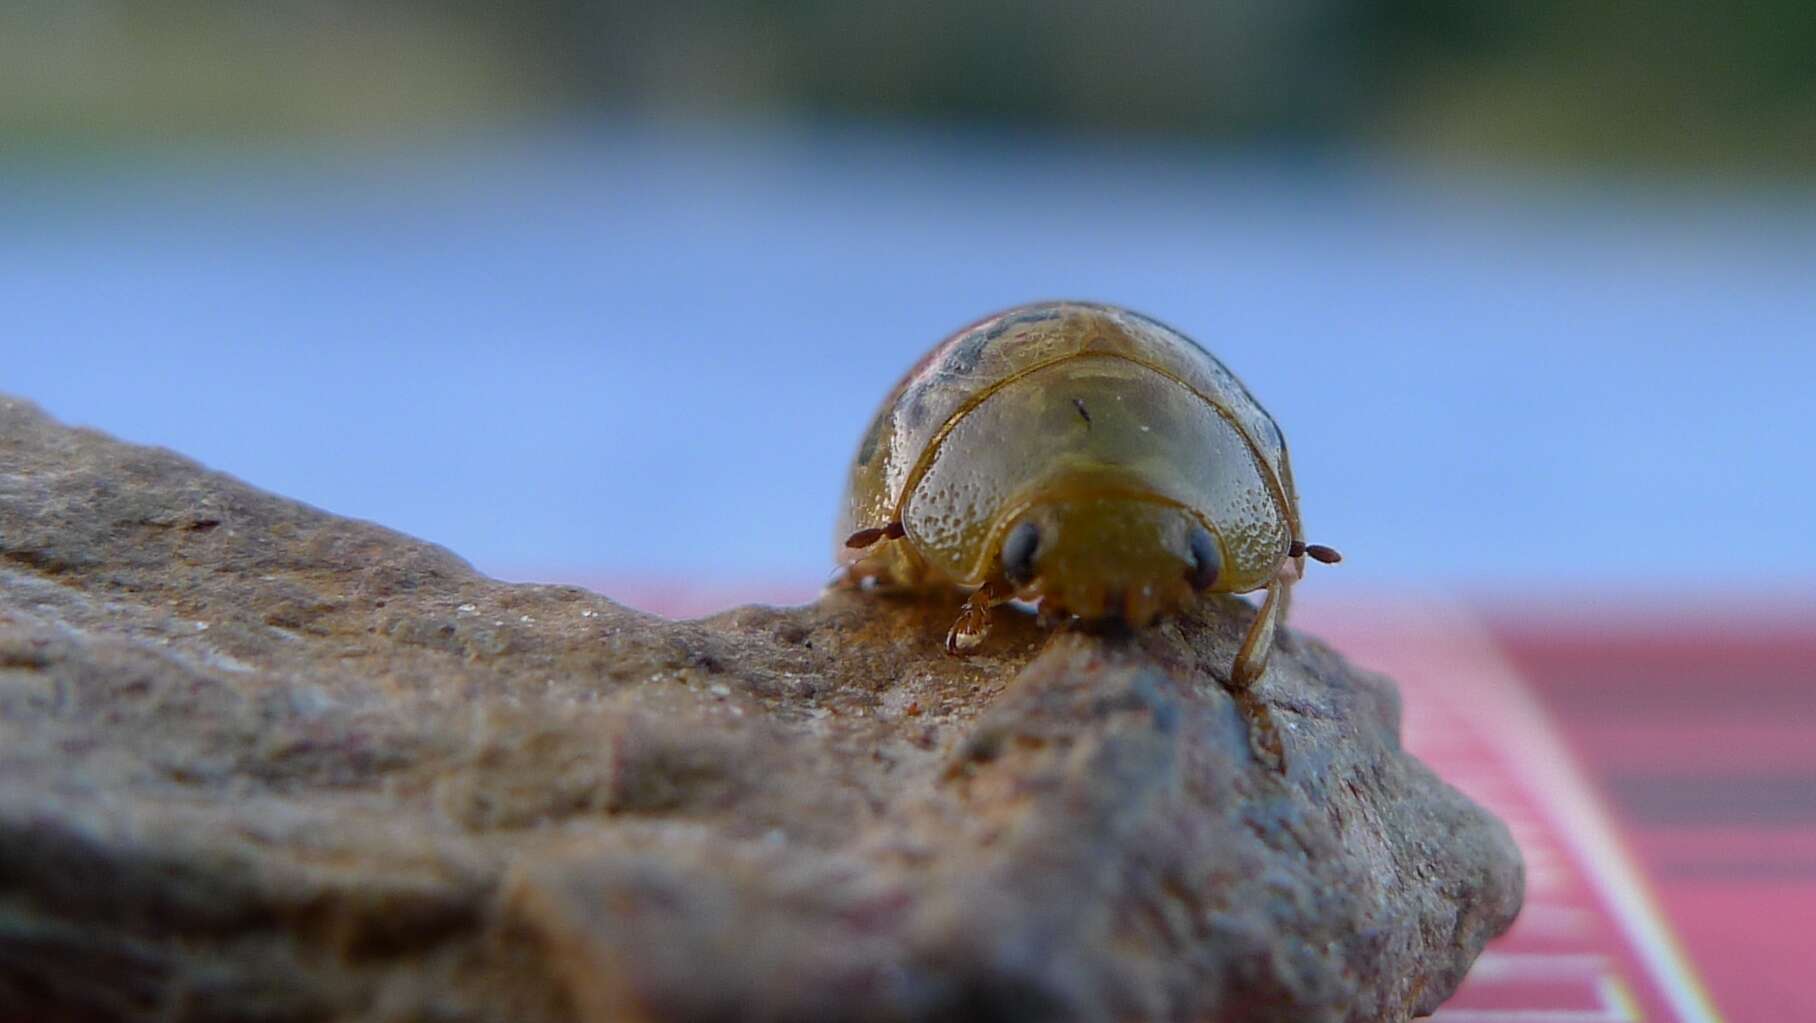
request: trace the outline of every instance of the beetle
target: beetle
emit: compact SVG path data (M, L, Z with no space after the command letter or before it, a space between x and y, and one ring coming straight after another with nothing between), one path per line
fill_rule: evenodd
M845 584L911 590L955 587L971 590L945 640L952 654L972 652L987 635L992 606L1011 600L1038 602L1046 619L1120 620L1137 629L1207 593L1266 592L1234 662L1230 682L1244 690L1261 677L1306 557L1336 563L1335 549L1305 542L1286 444L1276 424L1225 365L1183 334L1145 315L1111 305L1066 301L1021 305L962 328L933 348L888 395L862 439L850 472L837 536Z

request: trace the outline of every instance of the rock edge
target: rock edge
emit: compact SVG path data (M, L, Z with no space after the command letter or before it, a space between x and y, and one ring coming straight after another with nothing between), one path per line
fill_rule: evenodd
M1039 1019L1400 1020L1433 1010L1520 907L1523 870L1507 829L1400 749L1396 690L1307 637L1286 632L1254 707L1238 707L1222 685L1250 610L1227 599L1132 637L1048 632L1012 618L974 659L946 658L939 645L955 603L834 592L806 608L745 607L700 621L667 622L574 587L502 584L436 546L270 495L173 454L58 425L26 402L0 399L0 1017L212 1019ZM1250 732L1259 712L1275 723L1287 757L1283 775L1258 758Z

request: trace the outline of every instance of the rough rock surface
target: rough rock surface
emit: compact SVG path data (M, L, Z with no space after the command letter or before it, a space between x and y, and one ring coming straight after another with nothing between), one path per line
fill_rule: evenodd
M574 587L501 584L442 549L261 492L169 453L58 426L25 402L0 400L0 1018L315 1019L1035 1019L1396 1020L1433 1009L1520 905L1522 870L1506 830L1399 749L1396 691L1308 638L1288 633L1254 704L1238 707L1221 685L1249 612L1232 600L1135 636L1046 633L1011 615L977 658L953 660L939 646L955 604L835 593L804 609L742 608L703 621L667 622ZM1285 748L1284 775L1258 753L1268 720Z

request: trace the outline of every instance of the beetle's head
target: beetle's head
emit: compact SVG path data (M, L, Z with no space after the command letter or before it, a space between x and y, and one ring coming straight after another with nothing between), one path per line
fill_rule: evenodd
M1193 514L1177 505L1143 497L1115 494L1057 498L1030 505L1013 518L1002 532L997 557L1000 570L1022 599L1040 599L1046 609L1087 619L1120 618L1137 628L1190 600L1193 594L1214 588L1224 561L1219 541Z

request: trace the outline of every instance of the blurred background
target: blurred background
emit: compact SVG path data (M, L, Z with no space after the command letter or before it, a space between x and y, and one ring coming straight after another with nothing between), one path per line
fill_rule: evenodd
M1233 3L809 2L694 3L0 0L0 387L73 422L176 449L255 484L440 542L504 578L581 582L669 614L813 596L830 569L834 508L860 429L902 370L945 333L1004 305L1053 296L1112 300L1171 322L1221 355L1280 420L1293 447L1309 533L1349 555L1300 591L1314 624L1416 594L1461 594L1564 723L1722 998L1806 999L1788 969L1760 977L1784 941L1752 923L1794 904L1816 921L1816 504L1810 390L1816 374L1816 5L1453 0ZM1654 769L1663 758L1701 772L1689 780Z
M1274 3L433 3L9 1L0 6L0 385L70 420L175 448L263 486L445 543L490 572L516 578L581 578L707 607L733 590L805 599L828 571L833 509L859 430L900 372L940 336L988 311L1039 297L1082 297L1125 303L1175 324L1223 356L1281 421L1295 450L1309 530L1351 556L1319 589L1419 584L1591 601L1806 595L1816 582L1807 388L1816 366L1816 6L1784 0L1751 5L1293 1Z

